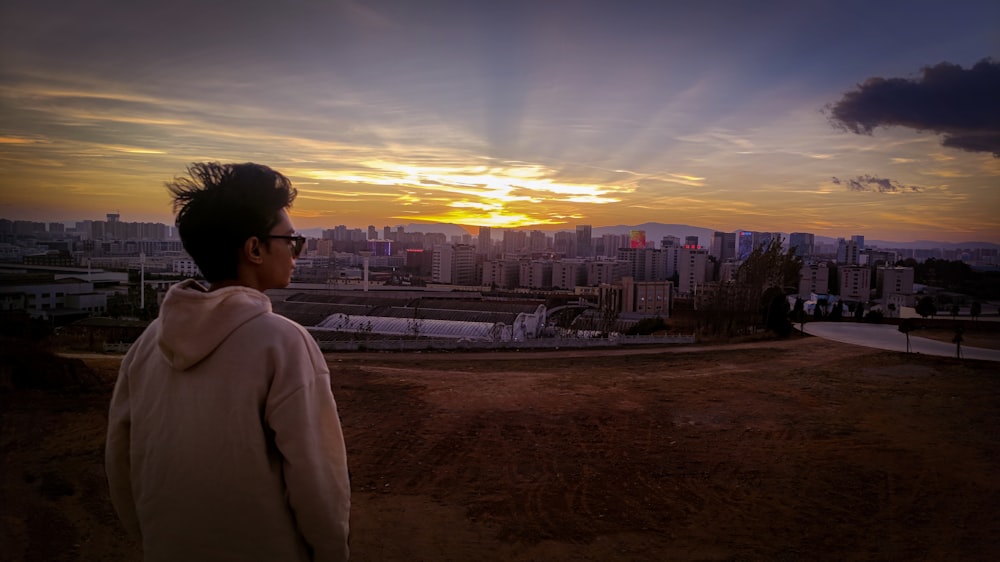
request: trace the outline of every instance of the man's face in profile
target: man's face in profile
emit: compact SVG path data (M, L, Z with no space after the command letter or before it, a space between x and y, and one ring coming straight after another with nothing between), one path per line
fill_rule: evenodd
M284 288L290 283L295 264L295 241L284 238L269 238L263 242L261 271L261 290L276 288ZM286 211L282 209L279 213L279 221L268 234L276 236L293 236L295 232L291 221Z

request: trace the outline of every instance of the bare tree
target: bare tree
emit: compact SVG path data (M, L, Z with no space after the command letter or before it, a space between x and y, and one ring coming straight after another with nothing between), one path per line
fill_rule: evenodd
M906 353L910 353L911 350L910 343L909 333L915 329L915 327L911 319L907 318L902 320L898 327L899 331L905 334L906 338Z
M794 247L782 253L780 238L755 248L739 267L733 281L721 281L712 293L705 295L699 318L702 329L714 334L726 337L754 329L760 325L770 328L779 327L782 333L787 320L787 302L784 296L794 293L801 273L801 259L795 255Z

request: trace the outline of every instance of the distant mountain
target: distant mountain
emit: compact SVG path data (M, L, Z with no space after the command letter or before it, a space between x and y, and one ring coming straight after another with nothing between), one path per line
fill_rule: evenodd
M932 248L951 249L976 249L983 248L1000 249L1000 244L978 241L974 241L955 243L935 241L921 240L909 242L898 242L875 240L865 240L865 247L895 248L910 249Z
M404 231L409 232L436 233L442 233L449 237L454 236L461 236L466 234L470 234L470 231L458 225L452 224L424 223L412 223L404 226ZM475 237L478 229L474 227L471 234Z
M978 241L973 241L956 243L939 241L921 240L907 242L865 239L865 248L900 249L931 249L938 248L944 250L989 248L987 249L1000 249L1000 244ZM814 241L818 244L820 243L827 244L837 244L837 238L816 236ZM850 238L846 236L843 238Z
M623 234L627 235L633 230L640 230L645 231L646 240L658 243L667 235L678 237L682 243L687 236L697 236L699 245L707 247L711 245L711 240L715 230L711 229L681 224L668 224L649 222L637 225L619 225L592 228L592 235L596 237L606 234Z
M419 232L427 234L434 233L442 233L449 237L454 235L459 236L470 233L469 231L460 226L452 224L428 223L412 223L404 225L404 231L411 233ZM315 238L321 238L324 228L312 228L297 231L304 236ZM379 238L383 235L383 226L376 227ZM392 231L396 230L397 225L391 225ZM361 230L368 230L366 228Z

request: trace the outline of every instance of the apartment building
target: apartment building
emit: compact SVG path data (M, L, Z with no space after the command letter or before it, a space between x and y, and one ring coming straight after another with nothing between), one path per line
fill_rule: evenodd
M841 266L839 269L840 295L842 301L867 302L871 297L871 272L868 267L856 266Z

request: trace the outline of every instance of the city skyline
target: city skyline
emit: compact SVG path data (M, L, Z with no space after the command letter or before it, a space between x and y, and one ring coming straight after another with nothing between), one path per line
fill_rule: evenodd
M62 223L116 211L136 222L173 223L166 183L194 161L257 161L287 174L300 192L290 214L300 230L349 225L447 224L553 230L660 222L716 229L803 232L834 238L863 233L874 240L1000 243L999 101L1000 5L971 1L951 3L771 2L748 7L740 3L604 2L294 2L268 8L261 2L245 2L238 12L188 0L127 5L13 1L0 8L0 107L0 217ZM913 101L930 90L936 95L932 109Z
M747 229L724 231L705 226L680 224L645 223L634 225L595 226L584 224L563 225L559 227L537 228L528 226L504 228L484 227L492 232L492 242L501 243L504 230L520 231L524 233L542 232L550 243L560 234L569 235L578 243L581 229L594 231L590 241L599 241L602 236L619 236L627 239L637 232L657 248L667 238L673 238L676 244L684 240L683 245L694 244L703 248L712 248L718 234L738 235L742 233L758 235L781 235L782 245L786 247L799 245L796 236L801 240L803 236L817 245L824 244L828 251L839 242L861 240L860 245L883 249L947 249L1000 248L998 243L975 241L951 242L935 240L896 241L874 239L858 233L848 235L826 236L808 232L795 232L786 230L754 231ZM14 220L0 216L1 231L18 236L31 236L25 226L38 225L51 234L90 235L95 225L102 227L101 236L109 240L179 239L174 223L132 221L115 213L109 213L104 220L98 218L61 221ZM477 246L478 232L459 225L435 223L412 223L407 225L355 226L342 224L323 226L296 231L311 238L321 239L338 229L345 228L345 232L371 234L376 236L367 240L390 240L389 234L395 235L398 228L407 234L440 235L454 239L460 236L467 237ZM171 233L169 237L127 236L108 236L104 228L112 222L117 222L122 227L130 227L139 235L141 229L163 227ZM51 230L53 224L61 225L58 230Z

